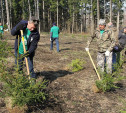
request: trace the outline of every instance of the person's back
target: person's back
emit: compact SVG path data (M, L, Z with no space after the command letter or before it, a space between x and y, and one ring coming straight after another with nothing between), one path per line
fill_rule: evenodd
M1 23L0 24L0 39L4 38L3 37L3 33L5 33L3 31L3 27Z
M55 26L52 27L50 32L52 32L52 38L58 38L59 36L59 27Z
M4 34L3 33L3 27L1 22L0 24L0 33Z
M123 49L126 44L126 27L124 28L120 31L118 36L119 42L119 43L122 48Z
M57 52L59 52L59 36L60 30L59 32L59 27L56 26L56 23L53 23L53 27L51 27L50 34L50 42L51 40L50 50L53 50L53 41L55 40L57 48Z

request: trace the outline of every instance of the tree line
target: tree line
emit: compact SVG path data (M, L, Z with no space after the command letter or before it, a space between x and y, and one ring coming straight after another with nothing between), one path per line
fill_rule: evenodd
M118 31L123 21L123 4L125 0L0 0L0 21L3 25L7 24L9 30L21 20L23 19L26 20L32 16L37 16L40 21L39 27L39 31L44 32L45 32L49 31L50 27L51 27L53 22L56 22L58 27L59 26L61 31L65 31L71 33L84 32L93 31L97 26L97 24L100 18L102 18L106 19L106 22L113 22L117 29Z

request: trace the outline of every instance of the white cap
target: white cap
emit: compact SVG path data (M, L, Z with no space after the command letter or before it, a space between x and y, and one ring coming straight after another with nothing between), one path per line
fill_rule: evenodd
M105 19L100 19L99 21L99 25L106 25Z

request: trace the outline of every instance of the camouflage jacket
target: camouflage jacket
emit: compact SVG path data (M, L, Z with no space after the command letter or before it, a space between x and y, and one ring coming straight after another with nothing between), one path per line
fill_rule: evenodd
M107 50L111 52L112 51L114 46L115 46L116 40L116 38L114 36L114 32L113 31L106 28L103 34L101 36L100 31L100 29L98 29L94 32L92 36L91 35L87 43L88 47L89 47L90 44L95 37L97 41L98 51L99 52L106 52Z

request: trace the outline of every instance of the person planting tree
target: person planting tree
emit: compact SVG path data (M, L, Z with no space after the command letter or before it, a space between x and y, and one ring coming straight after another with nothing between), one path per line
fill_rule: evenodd
M40 35L37 29L37 28L39 21L36 17L32 16L34 17L31 17L28 21L22 20L14 27L12 28L11 33L14 37L16 35L14 50L15 48L15 55L17 59L17 55L19 52L19 58L18 63L19 67L19 71L22 71L23 69L23 63L24 57L27 57L29 70L30 74L31 79L32 78L36 78L36 75L34 71L33 64L33 58L35 54L35 51L37 47L38 41L39 43ZM23 40L24 40L25 48L26 48L26 52L24 52L23 44ZM21 36L21 30L23 30L23 34L24 32L23 36ZM19 40L19 44L18 44L18 36L20 36ZM15 62L17 65L17 60ZM24 39L20 38L23 37L24 37ZM18 49L18 45L19 45L19 47Z
M104 19L100 19L99 22L99 27L97 29L89 39L87 42L87 47L84 49L87 51L89 51L89 46L93 39L96 37L97 41L98 50L97 57L97 67L101 70L99 71L103 72L105 71L105 67L106 65L106 72L108 73L112 73L112 52L113 48L115 45L115 39L114 34L111 30L107 29L105 20Z

